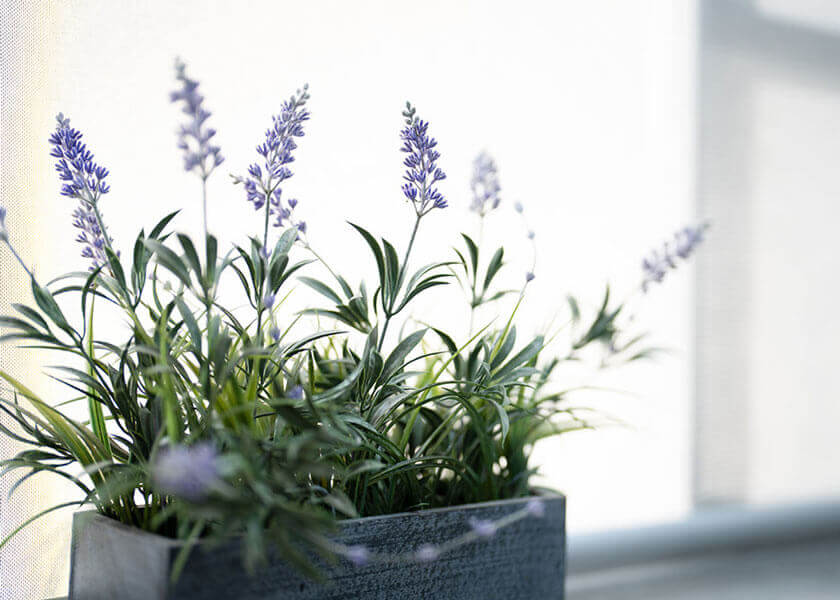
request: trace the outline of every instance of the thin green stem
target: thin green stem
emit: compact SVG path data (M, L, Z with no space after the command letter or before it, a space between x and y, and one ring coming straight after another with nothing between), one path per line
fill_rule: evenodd
M208 234L207 207L207 195L206 176L202 178L202 200L203 216L204 236L206 241Z
M270 202L270 193L267 192L265 202L265 211L264 228L263 249L267 252L267 245L269 224L270 210L271 203Z
M470 304L470 314L468 336L472 335L474 324L475 312L478 305L477 291L478 273L476 264L476 271L473 275L472 290L472 298ZM484 214L482 213L479 220L479 231L477 249L478 247L479 253L482 246L484 233Z
M418 213L414 225L410 239L401 265L399 271L397 279L397 287L393 295L390 299L385 311L385 319L380 339L376 349L381 350L384 342L386 333L391 319L393 315L392 311L403 282L408 262L416 237L423 214Z

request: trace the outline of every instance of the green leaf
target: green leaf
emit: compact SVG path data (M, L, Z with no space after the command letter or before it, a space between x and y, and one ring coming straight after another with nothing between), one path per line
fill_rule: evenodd
M196 357L200 358L202 349L202 338L200 328L192 312L187 306L180 294L175 299L176 304L190 335L192 347Z
M70 326L52 295L46 288L40 286L33 277L32 282L32 290L34 298L40 309L45 314L60 328L73 337L77 335L74 329Z
M149 238L158 239L160 235L164 229L180 211L180 209L169 214L162 219L158 223L152 230L149 235Z
M36 310L21 304L13 303L12 306L16 310L47 331L49 331L49 327L47 323Z
M177 237L184 251L187 262L195 274L197 279L201 280L202 269L199 257L192 240L187 236L183 234L177 234Z
M385 361L382 373L386 381L399 369L401 368L407 356L420 342L426 333L425 328L406 336L396 347Z
M173 251L157 240L147 239L143 242L155 255L158 263L175 275L185 286L190 287L190 279L189 272L183 262Z
M298 239L299 231L295 226L294 228L287 229L281 236L275 246L274 251L275 254L287 254L291 249L294 243Z
M368 231L361 227L352 223L348 223L360 233L369 246L375 258L379 274L380 284L384 284L385 280L385 264L382 251L378 243L372 235Z
M336 304L342 304L341 298L327 285L318 280L308 277L300 276L298 280L321 294Z
M472 273L477 277L478 267L478 263L479 251L478 247L472 239L464 233L461 234L467 245L470 256L472 269Z
M500 247L493 256L488 266L483 286L483 291L487 290L493 279L503 265L504 249Z

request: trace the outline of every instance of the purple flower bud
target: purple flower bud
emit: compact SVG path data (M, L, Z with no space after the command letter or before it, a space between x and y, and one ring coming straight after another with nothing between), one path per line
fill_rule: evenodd
M528 231L527 236L529 240L534 240L535 238L535 233L533 230L529 230L531 231Z
M403 143L401 151L409 155L402 162L407 168L404 175L405 182L402 187L402 191L407 200L413 204L418 215L422 216L434 208L445 208L447 203L444 197L433 184L446 178L446 173L435 164L440 155L435 149L438 141L428 136L428 123L415 117L414 109L409 104L405 113L407 127L401 131L401 139Z
M220 154L220 147L209 143L216 133L214 129L205 127L205 123L212 113L203 107L204 96L198 92L199 82L189 78L186 74L186 65L179 58L175 63L176 79L182 87L170 94L171 102L182 102L182 112L189 117L189 121L181 126L178 141L178 146L183 152L185 171L194 171L203 179L207 179L213 170L224 161Z
M473 174L471 180L471 187L473 194L473 199L470 209L482 216L486 215L489 211L496 208L500 203L499 193L501 188L498 179L498 171L494 160L486 152L482 152L475 159L473 163Z
M304 391L302 385L297 385L286 391L286 397L290 399L302 399L304 395Z
M270 328L269 334L275 343L279 342L279 340L281 336L281 332L279 328L275 326L274 326Z
M664 278L669 270L674 269L678 266L678 259L688 260L703 240L705 232L709 225L705 223L693 227L687 226L677 232L674 236L672 241L664 243L661 250L655 250L642 260L643 279L641 284L642 290L645 294L652 283L660 283Z
M524 210L524 208L521 202L517 202L514 204L514 208L516 212L522 214Z
M83 238L77 238L83 245L82 256L92 260L92 269L104 265L108 261L105 247L112 241L102 229L96 214L99 198L111 190L105 179L109 173L107 169L94 163L94 154L81 141L82 133L75 129L70 128L70 121L60 113L56 118L56 130L50 135L49 140L53 147L51 155L59 159L54 165L61 181L68 182L61 187L61 195L78 200L80 204L74 213L74 226L89 234Z
M273 117L272 126L265 131L265 141L257 147L257 152L264 160L262 167L255 163L248 168L248 177L234 177L234 183L244 183L247 201L252 203L255 210L266 209L270 216L275 216L273 227L284 227L287 222L300 230L304 230L292 216L293 211L299 202L295 199L287 200L284 207L282 199L282 190L279 184L293 176L293 172L288 167L294 160L293 152L297 147L295 138L304 136L303 123L309 119L310 115L305 105L309 97L308 86L304 86L302 90L298 90L290 99L282 104L280 114ZM265 207L267 200L269 205Z
M525 276L526 283L528 283L534 280L535 278L535 273L528 271Z
M191 502L202 502L212 490L220 481L217 452L212 444L205 442L190 446L178 445L162 449L152 468L152 476L154 484L162 493L178 497Z
M276 298L274 294L268 293L264 296L263 303L266 308L270 310L274 306Z

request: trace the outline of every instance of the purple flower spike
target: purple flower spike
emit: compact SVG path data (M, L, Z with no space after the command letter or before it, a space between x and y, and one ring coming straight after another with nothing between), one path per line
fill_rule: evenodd
M483 217L490 211L498 207L501 200L499 193L501 189L498 179L498 171L495 162L489 154L482 152L476 158L473 163L473 174L471 180L471 187L473 195L473 199L470 209Z
M293 212L299 202L295 198L283 199L281 184L294 175L288 166L294 161L293 151L298 147L295 139L304 136L303 124L311 117L309 111L305 108L306 102L310 98L307 84L283 104L280 114L273 117L272 126L266 130L264 142L255 149L262 158L262 165L255 163L249 166L247 176L234 177L234 182L243 184L247 200L253 204L255 210L262 210L268 202L269 215L274 217L274 227L292 226L304 233L306 225L294 219Z
M370 552L365 546L359 545L354 545L347 548L345 556L354 566L359 567L365 566L370 561Z
M176 59L175 67L177 80L181 87L177 90L170 93L170 102L183 104L183 111L189 119L180 128L178 134L178 146L183 152L185 172L196 172L203 180L207 179L214 169L220 165L224 160L219 146L211 142L217 131L209 127L206 123L211 113L204 108L204 96L198 92L199 82L190 78L186 74L186 65L180 59Z
M709 226L707 222L693 227L688 225L675 233L672 240L664 243L661 250L653 250L642 262L643 278L641 288L646 293L651 284L662 282L669 270L677 268L679 259L685 260L689 259L704 238L705 231Z
M165 494L179 497L190 502L202 502L214 487L218 485L220 481L217 451L211 443L199 443L191 446L177 445L163 450L154 465L152 473L156 487Z
M426 544L420 547L417 551L415 555L417 561L422 562L431 562L435 560L439 557L440 553L439 549L431 545Z
M446 178L446 174L437 166L436 162L441 155L436 149L437 141L428 135L428 123L415 116L415 109L408 103L403 115L406 119L406 126L401 133L401 138L404 143L401 150L409 155L402 161L406 169L404 176L405 182L402 187L403 194L413 205L418 216L423 216L435 208L447 208L447 201L434 184Z
M105 230L98 207L98 200L110 190L105 180L109 173L107 169L94 163L94 154L81 141L82 133L70 127L70 120L60 113L56 117L57 124L56 129L49 139L52 149L50 155L56 158L55 168L63 184L61 194L67 197L79 200L79 205L73 214L73 226L81 231L75 240L83 245L82 256L92 261L92 269L106 264L108 258L104 247L112 245L112 240Z

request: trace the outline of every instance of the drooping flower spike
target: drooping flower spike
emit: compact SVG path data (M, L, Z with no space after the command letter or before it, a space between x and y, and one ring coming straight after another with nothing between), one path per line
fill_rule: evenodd
M220 147L211 142L217 132L206 123L211 114L204 106L204 97L199 91L199 82L187 76L185 63L177 58L175 64L176 80L180 83L180 88L170 93L170 102L183 104L182 109L188 120L180 126L178 133L178 147L183 151L184 169L188 172L196 172L204 181L208 178L212 171L224 161Z
M416 117L416 110L410 103L406 103L406 109L402 113L405 118L406 126L401 132L402 146L401 151L409 155L402 161L406 168L402 190L404 195L413 205L418 216L422 216L435 208L447 208L447 201L436 186L437 182L446 178L445 172L436 165L440 154L436 149L437 141L428 135L428 123Z
M81 140L83 133L70 127L70 120L60 113L56 117L57 124L55 132L48 138L52 148L50 155L57 159L55 168L63 182L61 195L79 200L79 205L73 214L73 226L81 231L75 240L83 245L82 256L91 260L93 269L107 263L106 247L111 246L113 240L108 235L104 225L98 203L101 197L109 192L110 188L106 181L108 170L94 162L94 155Z
M473 161L473 172L470 185L473 194L473 198L470 209L482 217L499 206L501 199L499 194L501 190L498 178L498 171L495 161L487 152L481 152Z
M293 151L298 147L295 139L304 136L303 124L311 117L305 106L309 97L307 84L288 100L283 103L281 113L273 117L273 124L265 133L265 141L256 148L257 152L262 158L262 165L256 163L250 164L247 177L234 176L234 182L244 184L246 199L253 204L255 210L260 210L268 204L268 216L274 216L274 227L294 226L302 233L306 233L306 223L292 217L298 202L295 198L283 199L281 184L293 175L288 165L294 161Z
M655 250L642 260L643 281L641 285L642 291L646 293L652 283L661 283L669 271L678 267L678 259L687 260L694 252L703 240L705 232L709 226L708 222L695 226L687 226L676 232L671 240L664 243L661 250Z

